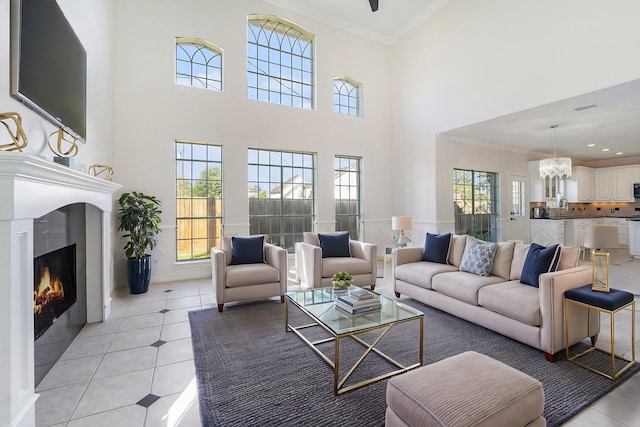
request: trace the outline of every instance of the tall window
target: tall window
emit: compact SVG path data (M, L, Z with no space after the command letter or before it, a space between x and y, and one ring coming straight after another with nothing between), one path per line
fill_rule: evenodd
M360 89L361 85L348 77L336 77L334 80L334 90L333 94L334 112L341 114L352 116L360 116Z
M468 170L454 169L454 187L453 191L454 201L455 233L460 234L467 234L486 241L497 241L498 197L497 181L498 177L497 173Z
M267 234L269 241L290 251L294 249L295 242L303 241L303 232L312 230L314 203L313 189L314 165L314 154L305 153L252 149L248 149L249 212L250 234Z
M248 17L247 92L247 98L306 109L314 109L314 64L313 35L297 25L273 16L251 15Z
M182 85L197 87L220 91L222 90L222 50L216 46L203 40L195 38L176 38L176 83Z
M220 246L222 233L222 146L190 141L176 141L175 147L176 171L176 195L177 261L183 261L209 258L210 248L214 246Z
M361 210L361 202L360 198L361 192L360 182L361 164L361 158L342 156L336 156L334 160L334 193L335 205L336 231L349 231L350 238L354 240L359 240L360 234Z

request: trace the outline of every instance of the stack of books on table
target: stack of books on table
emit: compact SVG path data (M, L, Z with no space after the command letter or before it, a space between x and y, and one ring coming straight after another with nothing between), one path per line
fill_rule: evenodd
M381 306L379 295L365 289L358 289L354 290L351 290L348 295L340 295L335 300L335 306L351 314L363 313L375 310L379 310Z

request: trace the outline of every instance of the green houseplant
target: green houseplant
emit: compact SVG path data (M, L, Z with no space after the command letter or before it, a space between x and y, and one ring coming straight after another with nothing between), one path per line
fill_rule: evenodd
M122 194L118 200L120 207L118 211L118 231L125 231L122 237L129 238L124 247L127 259L127 276L130 292L134 294L147 293L151 275L151 262L150 255L146 253L147 249L152 250L157 244L157 236L160 231L161 213L160 207L161 203L156 197L137 192L127 192Z
M334 287L337 288L346 288L350 286L352 281L352 276L346 272L341 271L341 272L336 273L332 276L331 280Z

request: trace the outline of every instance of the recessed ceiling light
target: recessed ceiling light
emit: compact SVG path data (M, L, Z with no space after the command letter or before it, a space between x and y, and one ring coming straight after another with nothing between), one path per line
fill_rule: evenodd
M607 152L611 150L609 148L605 148L601 150L604 152Z
M617 152L616 155L621 155L625 153L622 152Z
M593 147L596 145L592 143L590 144L588 144L587 147Z

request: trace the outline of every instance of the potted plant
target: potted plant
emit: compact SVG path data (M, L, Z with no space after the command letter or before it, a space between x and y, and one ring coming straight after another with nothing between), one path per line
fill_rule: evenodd
M337 273L336 273L332 276L331 280L334 287L334 288L338 288L341 289L346 288L350 286L352 281L352 276L346 272L342 271Z
M152 250L157 244L157 236L160 231L159 225L161 221L160 201L153 196L146 195L140 192L128 192L122 194L118 200L120 207L118 214L118 231L125 231L122 237L129 238L124 248L127 259L127 276L129 288L132 294L147 293L151 275L151 262L150 255L146 253L147 249Z

